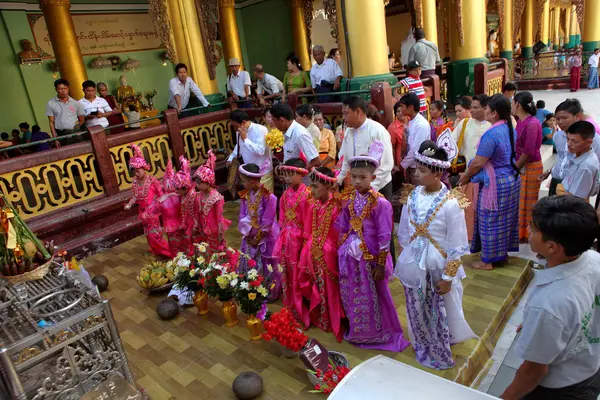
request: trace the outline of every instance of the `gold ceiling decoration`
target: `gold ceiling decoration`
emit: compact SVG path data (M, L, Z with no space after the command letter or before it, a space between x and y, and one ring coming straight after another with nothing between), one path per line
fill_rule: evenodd
M331 36L335 39L338 49L340 46L337 15L336 2L335 0L323 0L324 10L330 26L331 31L330 32Z
M521 26L521 21L522 15L524 11L525 5L526 0L515 0L513 11L513 41L516 42L518 38L519 33Z
M155 29L158 34L162 44L166 51L166 56L172 63L176 63L178 58L174 44L174 39L168 13L167 4L167 0L149 0L149 14L152 20Z

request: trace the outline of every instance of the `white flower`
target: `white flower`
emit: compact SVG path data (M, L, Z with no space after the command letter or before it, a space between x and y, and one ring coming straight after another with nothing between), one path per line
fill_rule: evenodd
M207 251L207 248L205 243L201 243L196 245L199 251L204 253L205 252Z
M268 264L267 266L267 270L271 273L273 272L273 268L271 264Z
M236 287L238 283L238 279L236 278L237 279L233 279L230 283L231 287Z
M223 266L222 266L218 264L214 264L213 267L215 269L221 271L223 270Z
M183 258L179 260L178 260L177 264L178 266L186 268L190 266L191 262L187 258Z
M258 271L256 269L252 269L248 271L248 277L250 280L254 280L255 279L258 277Z
M243 290L248 290L249 288L249 283L245 281L242 281L240 284L240 288Z

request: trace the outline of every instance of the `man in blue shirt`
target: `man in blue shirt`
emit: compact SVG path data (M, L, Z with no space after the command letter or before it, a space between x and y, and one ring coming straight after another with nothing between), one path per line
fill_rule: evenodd
M546 116L550 114L551 112L545 109L545 102L542 100L538 100L536 103L537 112L535 117L542 125L544 124L546 120Z

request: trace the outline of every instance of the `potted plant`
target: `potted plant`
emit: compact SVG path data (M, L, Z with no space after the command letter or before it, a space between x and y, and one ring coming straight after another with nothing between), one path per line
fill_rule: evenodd
M256 317L262 309L266 310L266 303L269 292L265 284L267 283L264 276L260 275L257 269L253 268L245 274L239 274L237 285L235 288L235 297L243 312L248 315L246 325L250 333L251 340L259 340L262 336L263 328L261 318Z
M153 99L157 94L157 93L156 89L152 89L154 90L144 92L144 96L147 102L148 111L149 110L154 110Z

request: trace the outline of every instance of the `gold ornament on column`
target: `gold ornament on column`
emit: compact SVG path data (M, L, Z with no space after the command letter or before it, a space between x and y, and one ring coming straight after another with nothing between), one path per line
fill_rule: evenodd
M456 2L456 22L458 30L460 47L464 45L464 39L463 18L463 1L461 0L455 0Z
M235 10L235 0L219 0L219 30L224 52L225 59L228 60L232 58L236 58L240 60L243 69L244 67L240 41Z
M422 0L413 0L413 5L415 12L415 19L416 27L419 28L423 28L423 15L422 4ZM426 38L430 40L432 39L430 38Z
M338 49L340 46L340 44L338 28L337 9L335 0L323 0L323 2L325 13L329 22L331 31L330 32L331 36L335 39Z
M161 41L162 46L165 48L166 54L166 58L173 63L176 63L178 59L175 47L171 24L168 13L167 0L149 0L149 13L151 20L152 18L153 25Z
M221 58L216 45L216 41L218 36L219 10L218 0L195 0L196 9L199 19L202 35L206 61L208 65L210 79L212 80L216 79L216 68Z
M525 4L526 0L514 0L513 17L513 42L517 40L521 26L520 22L525 8Z
M304 70L310 70L311 66L309 37L307 31L304 9L305 0L291 0L291 13L292 29L294 44L294 49Z
M77 100L83 97L83 93L81 85L87 78L87 74L79 46L70 12L70 0L39 0L40 7L43 13L52 45L54 55L58 64L61 77L69 81L70 85L70 95Z

